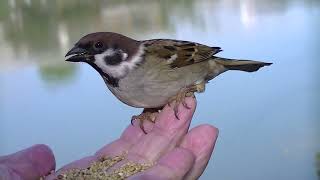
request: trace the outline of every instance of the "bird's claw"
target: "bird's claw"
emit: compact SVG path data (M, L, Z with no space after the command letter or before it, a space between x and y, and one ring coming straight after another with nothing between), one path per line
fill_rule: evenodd
M155 123L156 118L156 114L154 113L148 112L144 112L139 115L136 115L132 116L131 120L131 124L134 125L134 121L137 120L139 121L139 125L142 131L146 134L147 134L147 133L144 126L144 122L147 121L152 122L150 123Z
M173 107L175 118L176 116L176 119L180 120L179 115L178 117L179 111L179 104L182 104L184 108L189 109L191 109L187 103L186 104L185 98L188 97L194 97L194 93L193 92L189 92L189 88L184 89L180 90L178 94L169 101L168 106L171 107L173 106L170 104L174 102L174 107Z

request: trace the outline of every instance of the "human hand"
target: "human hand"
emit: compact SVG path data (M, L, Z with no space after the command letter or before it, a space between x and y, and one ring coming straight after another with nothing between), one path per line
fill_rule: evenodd
M55 161L54 156L50 148L45 145L35 145L31 147L20 151L10 155L0 157L0 180L31 180L38 179L42 176L48 175L50 171L55 169Z
M195 98L187 98L186 102L191 109L187 109L180 104L178 116L180 120L176 119L172 107L166 106L159 114L155 124L147 123L145 127L148 134L144 134L138 125L127 127L119 139L105 146L93 155L74 162L62 168L55 173L47 177L49 179L54 179L57 175L74 168L87 168L92 162L97 161L101 157L107 156L109 157L116 156L128 151L127 159L118 163L123 164L129 161L141 163L148 162L155 162L154 166L147 170L130 177L127 179L197 179L204 171L211 156L218 133L217 129L209 125L201 125L192 129L188 132L189 127L196 105ZM120 165L115 165L115 167L119 167Z

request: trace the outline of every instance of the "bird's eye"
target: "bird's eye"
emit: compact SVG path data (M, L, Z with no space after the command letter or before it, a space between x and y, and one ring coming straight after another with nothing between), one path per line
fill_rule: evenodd
M103 43L102 42L98 42L94 44L94 47L98 50L102 49L103 47Z

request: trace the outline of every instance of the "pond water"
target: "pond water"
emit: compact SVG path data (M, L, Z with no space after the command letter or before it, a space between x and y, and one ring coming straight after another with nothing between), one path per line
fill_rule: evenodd
M201 179L221 179L225 180L242 179L252 180L259 179L271 179L312 180L317 179L317 154L320 150L320 85L319 81L320 73L320 4L318 0L213 0L141 1L120 0L92 1L70 0L66 1L32 0L0 0L0 155L8 154L36 143L44 143L49 145L55 153L58 168L64 164L95 152L98 148L118 137L123 129L128 125L131 116L142 111L127 106L118 101L106 88L100 76L89 66L64 63L64 55L74 42L87 33L98 31L114 31L137 39L168 38L188 40L214 46L220 46L225 50L219 54L225 57L264 60L275 64L256 73L228 72L218 77L208 85L205 93L197 95L198 107L191 126L207 123L217 126L220 130L220 134L213 157Z

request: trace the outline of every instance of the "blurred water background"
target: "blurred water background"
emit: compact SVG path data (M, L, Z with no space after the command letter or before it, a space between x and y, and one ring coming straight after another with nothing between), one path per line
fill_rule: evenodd
M137 39L166 38L189 40L213 46L220 46L225 50L219 54L224 57L263 60L275 63L271 67L265 68L254 74L239 72L229 72L218 77L208 85L205 93L197 96L198 106L192 126L207 123L217 126L220 130L220 134L213 157L201 179L218 179L225 180L244 179L248 180L263 179L313 180L318 178L320 162L318 153L320 149L320 85L319 81L320 73L320 0L314 0L162 0L135 0L112 0L96 1L74 0L0 0L0 155L8 154L36 143L44 143L49 145L55 153L58 168L64 164L95 152L100 147L118 137L123 129L129 124L130 117L142 110L128 107L117 100L106 88L100 76L88 65L77 65L64 62L64 53L81 37L89 32L102 31L118 32Z

